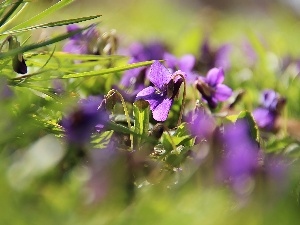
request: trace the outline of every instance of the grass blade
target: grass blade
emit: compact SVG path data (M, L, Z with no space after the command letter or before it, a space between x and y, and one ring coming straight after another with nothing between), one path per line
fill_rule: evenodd
M7 31L0 34L0 36L11 34L14 34L29 31L40 28L45 28L61 26L66 25L72 24L94 19L97 18L98 18L102 15L93 15L95 16L90 16L73 19L64 20L47 23L36 25L28 27L15 30Z
M106 74L119 72L123 71L140 67L145 66L151 65L154 61L144 61L146 62L142 62L130 64L123 66L116 67L105 69L104 69L97 71L92 71L79 73L67 74L61 77L61 78L66 79L73 78L86 77L97 76Z
M7 12L1 20L0 23L0 27L2 27L9 18L17 9L23 2L23 0L18 0L20 1L15 2L8 12Z
M19 29L30 26L31 24L36 22L48 16L62 8L68 5L74 1L75 0L62 0L58 2L40 13L36 15L24 22L13 27L12 29Z
M92 26L89 26L82 28L72 32L61 35L43 42L25 46L8 51L4 53L0 53L0 59L4 59L4 58L12 56L17 54L22 53L35 49L49 45L66 39L91 27Z

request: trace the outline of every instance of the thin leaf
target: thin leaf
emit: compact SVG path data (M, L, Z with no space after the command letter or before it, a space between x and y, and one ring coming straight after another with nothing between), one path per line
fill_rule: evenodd
M82 17L74 19L63 20L59 21L52 22L36 25L24 28L3 32L0 36L11 34L14 34L29 31L40 28L45 28L61 26L77 23L89 20L95 19L100 17L102 15L93 15L95 16Z
M53 57L56 57L60 59L76 60L85 61L104 61L120 59L125 59L126 57L127 56L117 55L93 55L75 54L64 52L56 51L53 53ZM39 58L48 57L51 52L47 51L43 51L45 52L29 52L23 55L27 58L27 59L35 57L41 57Z
M7 12L1 20L0 23L0 27L2 27L9 18L17 9L23 2L23 0L18 0L20 1L15 2L8 12Z
M75 31L64 34L40 43L36 43L31 45L23 46L19 48L16 48L7 52L3 53L0 53L0 59L4 59L4 58L28 51L42 47L58 42L66 39L91 27L92 26L89 26L82 28Z
M56 46L54 46L53 50L50 55L49 57L42 67L39 68L39 70L43 69L50 61L53 56L54 52L55 52Z
M145 66L151 65L154 61L144 61L146 62L141 62L137 63L129 64L125 66L121 66L112 68L104 69L97 71L93 71L78 73L68 74L61 77L61 78L66 79L73 78L86 77L97 76L106 74L119 72L123 71L140 67Z
M4 24L3 25L0 29L0 33L2 33L3 30L7 30L7 26L8 27L18 18L22 16L23 12L27 11L26 10L29 6L29 2L24 1L25 4L22 5L22 8L18 9L18 11L14 14L15 15L11 18Z
M29 19L28 20L13 27L12 29L18 29L30 26L31 24L36 22L48 16L62 8L68 5L74 1L75 0L62 0L58 2L45 10Z
M47 88L35 86L30 85L29 87L29 85L24 87L31 89L35 91L43 94L53 99L54 100L59 101L60 97L55 94L54 93L54 92L52 88ZM41 97L44 97L40 95L38 95Z

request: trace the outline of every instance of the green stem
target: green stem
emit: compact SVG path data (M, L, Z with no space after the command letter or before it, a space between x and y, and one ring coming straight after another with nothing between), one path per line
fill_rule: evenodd
M108 93L109 96L111 93L111 92L117 94L121 100L121 103L123 107L127 122L129 130L130 128L131 130L131 124L129 115L127 107L125 101L123 97L117 90L113 89L111 89Z
M179 74L175 74L174 79L176 76L180 76L183 80L184 84L183 96L182 103L180 111L180 113L177 124L178 127L181 123L181 121L183 116L185 103L186 97L186 82L185 78L183 74L177 73Z

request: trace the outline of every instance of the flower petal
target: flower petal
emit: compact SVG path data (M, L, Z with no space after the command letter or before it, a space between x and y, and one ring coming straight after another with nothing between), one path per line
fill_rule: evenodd
M145 67L139 67L137 68L131 69L126 71L122 77L120 84L125 87L129 87L135 84L138 78L140 74L141 76L144 69L145 71Z
M229 58L230 60L229 54L231 50L231 46L229 44L225 44L220 47L219 48L216 53L215 60L215 65L216 67L220 67L224 69L225 71L229 69L231 65Z
M214 94L214 98L215 98L219 101L226 101L232 94L232 89L227 86L223 84L218 84L216 87L215 93Z
M187 55L182 56L179 61L179 65L178 67L180 68L177 68L187 73L188 72L192 71L193 67L194 67L195 63L196 60L194 56L190 54L185 54Z
M86 54L88 53L88 49L85 43L83 42L72 39L73 40L69 40L69 42L68 42L64 45L63 50L65 52L76 54Z
M273 126L274 128L275 118L276 120L276 115L268 110L269 109L262 108L258 108L253 111L253 116L255 120L259 127L263 128L272 129Z
M172 79L172 75L168 70L168 69L163 66L159 61L156 61L151 65L149 74L148 75L149 80L158 88L161 90L163 90L165 85L167 85L170 81Z
M168 99L165 99L152 110L153 114L153 118L157 121L165 121L167 118L173 101L174 100L166 98Z
M163 57L165 61L166 64L165 65L169 68L173 68L171 69L177 68L178 60L175 56L169 53L165 53Z
M213 87L214 87L218 84L221 84L224 80L224 72L222 68L214 68L210 70L209 70L207 74L206 80L209 85Z
M151 87L148 87L139 92L136 97L136 100L143 99L149 102L150 106L151 111L152 110L159 104L163 101L164 97L156 93L156 89L154 87L150 86Z
M80 29L80 27L75 24L71 24L67 26L67 32L70 33L76 31ZM78 33L74 35L69 38L71 40L80 40L82 37L82 33Z

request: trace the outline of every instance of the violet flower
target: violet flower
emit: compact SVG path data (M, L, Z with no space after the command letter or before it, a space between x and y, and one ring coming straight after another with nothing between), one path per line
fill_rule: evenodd
M143 99L149 102L150 106L150 110L151 110L153 114L153 118L158 121L165 121L167 118L173 101L179 90L182 80L179 76L175 76L182 71L178 71L173 74L158 61L156 61L150 66L149 79L153 84L154 86L147 87L138 93L135 100ZM182 73L183 77L185 75Z
M8 83L7 79L3 76L0 76L0 101L5 100L11 99L10 98L14 95L13 91L8 84Z
M259 127L268 131L274 130L275 126L275 122L279 115L283 105L285 104L285 99L281 97L278 93L273 90L268 89L270 90L264 90L261 96L260 102L261 102L260 106L253 111L253 115L256 122Z
M232 89L231 89L227 86L221 83L224 81L224 70L221 68L214 68L210 70L209 70L207 74L206 78L200 77L199 76L196 82L196 87L201 94L203 99L207 102L208 106L212 109L216 108L217 104L220 102L226 101L232 94Z
M259 160L259 151L258 144L251 138L250 133L249 127L246 121L242 120L238 120L235 124L226 125L224 129L223 141L224 145L224 151L225 155L222 164L222 173L225 178L230 180L233 186L234 190L240 193L244 191L247 183L257 171L259 167L258 158Z
M231 45L227 44L222 45L216 49L212 48L209 42L208 38L206 38L200 48L200 55L197 64L197 68L201 71L206 71L211 68L216 67L222 67L225 71L229 69L231 65L230 66L229 54L231 50Z
M180 58L179 59L173 55L169 53L165 53L163 59L165 60L166 64L165 64L168 69L172 71L171 72L178 70L179 70L185 73L187 77L186 78L187 83L192 83L196 80L199 75L193 70L196 62L196 58L191 54L188 54L184 55Z
M206 139L210 138L215 128L216 127L214 118L206 112L205 111L203 108L201 108L197 110L196 111L194 115L190 115L188 119L187 118L188 123L189 121L188 126L191 133L191 134L200 140Z
M157 42L152 42L147 44L135 43L130 46L129 51L130 58L129 63L135 63L145 61L154 60L158 60L163 59L164 54L166 50L166 49L162 43L155 41ZM145 77L146 79L147 68L145 67L141 67L133 69L132 69L125 72L121 80L121 85L127 88L134 86L133 90L134 88L135 90L135 86L138 86L142 84L144 85Z
M99 131L107 124L109 120L109 116L105 110L103 103L102 105L103 100L101 97L91 96L86 99L81 100L77 109L66 117L62 119L61 125L65 130L66 138L69 143L78 144L80 145L88 142L90 138L92 132Z
M96 48L99 36L99 34L96 29L95 26L93 26L87 30L80 33L75 34L75 35L70 37L67 43L64 45L63 50L65 52L76 54L97 54L97 50ZM67 30L69 33L77 30L80 29L77 25L73 24L67 26Z

